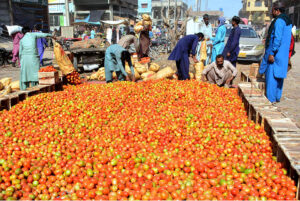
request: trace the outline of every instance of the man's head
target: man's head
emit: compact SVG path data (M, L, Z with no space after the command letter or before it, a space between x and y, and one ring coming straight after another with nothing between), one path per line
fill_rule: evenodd
M123 61L127 61L131 60L131 56L129 52L126 50L122 52L121 55L121 60Z
M223 67L224 61L224 56L220 54L221 55L217 55L216 59L216 63L218 67Z
M275 18L280 15L280 14L285 12L285 5L281 2L275 2L273 5L272 10L272 14L274 18Z
M27 26L25 26L25 28L24 26L22 30L23 34L27 34L25 33L30 32L30 28Z
M203 17L203 19L206 25L210 24L209 23L209 15L207 14L206 13Z
M241 19L237 16L234 16L232 19L232 26L236 26L240 23Z
M37 25L34 25L34 30L36 31L40 31L41 30L41 26L39 24L35 24Z
M200 32L196 34L194 34L198 36L200 42L201 41L202 41L204 37L204 34Z

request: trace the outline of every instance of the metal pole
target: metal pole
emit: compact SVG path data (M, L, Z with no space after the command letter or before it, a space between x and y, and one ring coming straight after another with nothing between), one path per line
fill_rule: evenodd
M168 0L168 16L167 14L169 20L170 18L170 0Z
M201 10L202 0L200 0L199 8L199 12L201 12Z
M74 15L73 18L74 16L73 21L75 22L77 17L76 6L75 8L74 0L71 0L73 6L74 12L73 10L74 13Z
M174 24L177 18L177 0L175 0L174 13Z
M70 26L70 22L69 7L69 1L67 0L65 0L65 8L66 22L65 26Z

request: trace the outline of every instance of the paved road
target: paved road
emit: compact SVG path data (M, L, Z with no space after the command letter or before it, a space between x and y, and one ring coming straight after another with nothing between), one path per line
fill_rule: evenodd
M284 83L283 96L281 102L276 104L276 106L280 108L281 112L283 112L287 117L291 117L297 124L299 128L300 126L300 43L296 43L296 47L295 49L296 53L292 58L293 67L288 74L288 76Z
M300 128L300 43L296 43L296 55L292 59L293 65L293 69L288 73L288 77L285 81L282 101L276 105L287 117L291 117L298 125ZM0 78L11 77L15 80L19 79L20 72L20 68L15 68L8 66L2 66L0 69ZM170 66L175 67L175 63L171 61L167 61L167 56L162 56L156 61L162 66ZM53 52L49 51L45 51L46 64L50 64L52 60L53 56ZM249 68L249 65L239 64L237 69L242 69ZM238 77L235 82L240 81Z

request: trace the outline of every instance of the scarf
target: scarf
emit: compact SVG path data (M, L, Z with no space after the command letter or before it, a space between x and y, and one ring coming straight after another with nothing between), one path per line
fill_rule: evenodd
M271 38L271 35L273 31L275 28L275 24L277 20L277 19L281 18L280 19L284 20L287 26L288 26L293 23L291 21L290 19L286 14L282 13L273 20L269 28L268 33L266 40L266 45L265 43L266 48L266 50L269 46Z
M218 27L216 31L216 35L217 34L219 27L223 26L224 24L225 26L226 19L223 17L219 17L219 19L220 25L219 23Z

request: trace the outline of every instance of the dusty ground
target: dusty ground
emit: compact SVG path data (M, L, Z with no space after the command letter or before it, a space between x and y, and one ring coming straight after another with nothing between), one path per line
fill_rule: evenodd
M288 117L292 118L298 125L300 128L300 43L296 43L296 55L292 58L293 68L289 73L284 85L283 96L281 102L275 105ZM20 75L20 69L12 67L8 65L6 66L0 66L0 78L8 77L12 77L13 80L18 80ZM154 61L162 67L170 66L174 68L176 66L174 61L167 61L167 55L161 55ZM53 59L53 51L45 51L45 65L51 64ZM238 70L245 69L249 68L249 64L238 64ZM240 76L238 76L235 81L235 83L239 83ZM190 72L194 72L194 69L191 64ZM91 73L86 73L81 75L84 76Z

